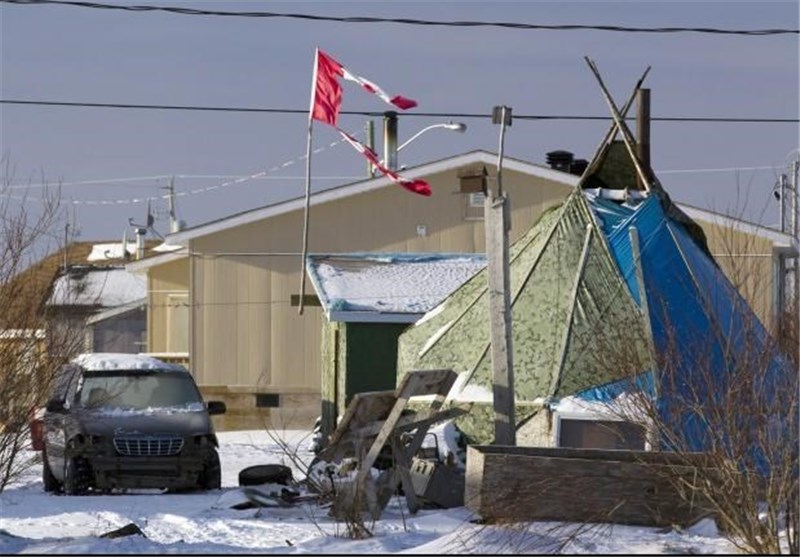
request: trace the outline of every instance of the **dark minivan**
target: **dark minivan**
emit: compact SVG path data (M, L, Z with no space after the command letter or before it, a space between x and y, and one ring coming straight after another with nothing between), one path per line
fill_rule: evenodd
M217 439L209 415L225 413L225 403L214 401L205 404L193 378L186 368L143 355L102 353L80 355L60 371L43 418L43 479L45 492L62 491L70 495L109 491L116 488L218 489L222 483Z

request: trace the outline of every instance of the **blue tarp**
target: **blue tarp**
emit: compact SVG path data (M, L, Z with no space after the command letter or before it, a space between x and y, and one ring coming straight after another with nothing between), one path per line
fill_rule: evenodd
M702 411L689 411L694 404L710 408L732 394L731 381L737 381L747 367L759 370L764 376L752 386L754 397L762 396L769 400L784 388L797 388L796 376L787 360L778 352L765 329L749 306L721 270L689 235L683 225L669 218L658 195L652 195L634 208L597 198L590 198L590 203L598 218L619 271L636 303L642 305L629 229L635 228L639 238L640 259L654 345L663 365L669 367L669 372L657 370L659 411L671 420L683 446L693 450L703 450L719 439L709 428ZM609 401L631 387L627 380L584 391L577 396L588 400ZM651 371L643 371L635 388L655 395ZM745 418L743 428L752 419Z

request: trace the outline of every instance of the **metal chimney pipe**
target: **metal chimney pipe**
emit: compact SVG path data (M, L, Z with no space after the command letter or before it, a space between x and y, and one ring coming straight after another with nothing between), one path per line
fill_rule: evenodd
M138 228L136 230L136 259L140 260L144 258L145 249L144 234L146 233L146 229Z
M395 171L397 168L397 139L398 125L397 112L393 111L386 111L384 114L384 163L388 169Z
M651 93L650 89L645 88L638 90L636 94L637 104L637 139L636 144L637 150L637 154L647 174L651 174L650 165L650 125L651 117L650 115ZM637 174L637 184L640 189L645 190L646 186Z
M366 121L365 128L366 144L370 149L375 150L375 141L374 124L372 119ZM371 162L367 162L367 176L370 178L374 177L375 173L374 168Z

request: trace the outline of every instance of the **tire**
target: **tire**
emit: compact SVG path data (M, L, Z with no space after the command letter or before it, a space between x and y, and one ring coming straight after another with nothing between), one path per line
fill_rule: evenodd
M268 483L273 483L285 485L289 485L293 478L292 472L290 468L286 466L277 464L261 465L251 466L242 470L239 474L239 485L243 486L258 485Z
M79 457L68 457L65 463L64 486L64 493L67 495L86 495L91 487L91 471L87 460Z
M62 487L61 483L55 478L49 465L45 448L43 448L42 453L43 466L42 475L44 491L49 493L60 491Z
M199 487L204 490L212 490L221 488L221 467L219 455L216 449L213 449L208 458L204 469L199 478Z

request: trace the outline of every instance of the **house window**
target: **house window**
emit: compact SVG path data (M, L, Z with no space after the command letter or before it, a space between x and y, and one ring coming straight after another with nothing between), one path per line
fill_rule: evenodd
M465 200L465 220L483 220L484 216L484 206L485 194L482 192L473 192L464 196Z
M486 195L482 192L474 192L469 194L469 206L475 208L479 208L483 209Z
M280 395L275 393L255 393L256 403L256 407L261 408L275 408L280 407Z
M189 299L188 294L169 294L167 297L167 346L166 350L169 352L188 353L189 349L188 343L189 327Z
M640 425L628 422L613 420L576 419L559 418L558 434L558 447L593 449L613 449L644 450L646 439L644 428Z

